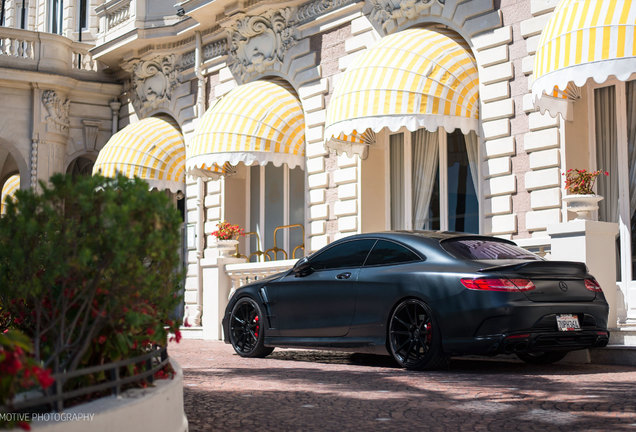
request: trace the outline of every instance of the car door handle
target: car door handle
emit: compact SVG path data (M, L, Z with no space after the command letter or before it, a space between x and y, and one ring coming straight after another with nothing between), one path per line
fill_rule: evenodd
M351 275L351 273L349 272L345 272L337 275L336 278L340 280L349 279Z

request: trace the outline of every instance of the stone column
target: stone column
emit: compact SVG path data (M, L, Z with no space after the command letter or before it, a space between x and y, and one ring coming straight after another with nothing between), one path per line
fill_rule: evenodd
M201 262L203 280L205 281L206 288L203 292L202 319L202 324L203 330L202 335L203 339L219 340L223 340L223 334L221 322L228 302L229 294L232 288L232 281L225 271L225 266L229 264L242 263L247 262L245 258L226 257L218 255L212 258L204 258Z
M568 222L548 226L548 233L551 238L551 260L575 261L584 262L599 283L610 307L608 322L608 328L617 328L617 298L615 241L618 234L618 223L612 223L577 219Z
M121 103L116 100L114 100L109 103L112 113L112 126L111 130L113 135L118 132L118 121L119 111L121 107Z
M69 116L70 100L56 90L43 90L39 99L41 105L38 110L41 114L35 118L37 122L39 119L39 130L41 131L37 145L37 169L36 174L38 180L48 181L51 176L56 173L63 173L70 126Z

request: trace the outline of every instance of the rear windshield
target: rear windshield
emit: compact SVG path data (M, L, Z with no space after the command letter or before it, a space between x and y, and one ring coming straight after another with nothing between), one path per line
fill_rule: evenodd
M513 259L536 260L543 260L538 256L520 247L506 243L497 241L480 239L451 239L442 242L441 245L445 250L457 258L471 260L509 260Z

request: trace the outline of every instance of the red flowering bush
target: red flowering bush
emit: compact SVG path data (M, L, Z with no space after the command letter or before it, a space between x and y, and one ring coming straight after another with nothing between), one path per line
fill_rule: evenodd
M610 174L606 171L597 170L595 171L587 171L584 169L569 169L562 175L566 175L565 189L574 194L594 194L593 187L598 176L603 175L607 176Z
M31 355L31 343L25 335L18 331L13 330L0 333L0 405L4 407L11 407L15 394L36 387L47 389L55 382L50 373L50 369L44 369L40 367ZM16 426L26 429L31 429L26 422L8 420L1 423L0 428Z
M244 230L237 225L232 225L225 221L224 221L217 224L217 230L211 233L219 240L231 240L237 237L245 235Z
M25 190L16 192L17 201L8 203L6 213L0 220L0 322L3 326L21 330L33 341L33 359L54 372L70 372L80 368L130 358L146 352L152 345L166 345L169 332L177 335L180 322L173 314L181 300L180 290L183 277L178 270L181 217L163 192L149 192L147 183L138 179L93 177L76 177L57 175L50 179L50 185L41 184L41 193ZM84 383L70 380L65 388L74 388Z

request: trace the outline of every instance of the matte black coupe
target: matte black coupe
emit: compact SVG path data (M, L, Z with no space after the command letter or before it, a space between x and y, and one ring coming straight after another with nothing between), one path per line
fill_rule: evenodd
M599 285L583 263L545 260L507 240L491 237L456 233L415 231L375 233L356 235L334 242L308 257L300 259L291 270L241 287L231 297L223 319L225 339L239 355L246 357L264 357L276 347L300 347L390 354L400 365L409 369L432 369L444 365L450 355L515 353L522 360L533 363L550 363L562 359L569 351L607 345L609 336L607 329L608 305Z

